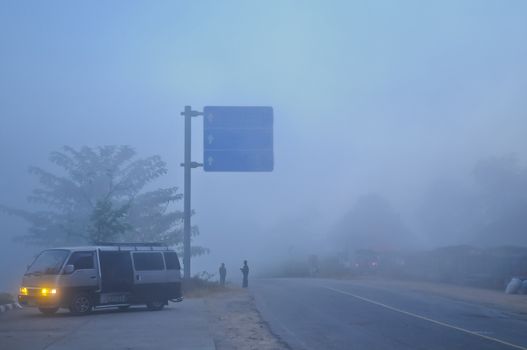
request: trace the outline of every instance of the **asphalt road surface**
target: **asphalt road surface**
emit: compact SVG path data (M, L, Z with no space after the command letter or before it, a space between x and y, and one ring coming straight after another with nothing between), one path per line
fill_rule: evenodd
M161 311L149 311L144 307L135 307L126 311L118 311L113 309L99 310L87 316L72 316L67 311L63 311L51 317L42 315L36 309L30 308L10 311L0 314L0 350L31 350L44 349L48 350L121 349L147 349L214 350L214 344L208 332L208 322L206 308L201 300L186 300L181 303L173 304Z
M484 350L488 349L527 350L527 315L516 314L477 304L460 301L403 288L386 288L348 281L311 279L263 279L253 281L250 287L263 318L269 325L273 333L289 344L292 349L316 350L323 349L369 350L382 349L457 349L464 350L471 349Z

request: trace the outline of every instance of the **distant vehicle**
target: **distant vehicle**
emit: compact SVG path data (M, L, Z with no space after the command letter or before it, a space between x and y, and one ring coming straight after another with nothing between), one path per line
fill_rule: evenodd
M44 250L37 256L24 275L18 298L20 304L24 306L36 306L42 313L50 315L55 313L61 308L67 308L74 314L87 314L95 308L117 307L124 310L132 305L145 304L151 310L160 310L171 301L182 301L181 286L181 269L179 259L176 252L161 244L146 244L124 243L122 244L103 244L95 246L59 248Z
M357 250L353 257L353 263L352 267L355 272L361 274L370 274L374 273L378 270L379 266L379 257L377 253L371 250L367 250L363 249L364 250Z

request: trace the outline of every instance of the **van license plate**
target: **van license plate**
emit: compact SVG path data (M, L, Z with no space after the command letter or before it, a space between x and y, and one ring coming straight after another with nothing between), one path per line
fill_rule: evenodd
M126 303L127 301L126 295L119 295L111 294L113 295L106 294L102 294L100 297L100 303L103 304Z

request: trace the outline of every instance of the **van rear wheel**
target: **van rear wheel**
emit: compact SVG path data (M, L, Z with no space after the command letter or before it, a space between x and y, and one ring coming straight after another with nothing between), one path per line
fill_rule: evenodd
M58 310L60 308L56 307L50 308L38 307L39 311L45 315L51 315L55 314Z
M159 301L152 301L147 303L147 308L152 311L158 311L163 309L166 303L167 302L163 301L157 300Z
M89 313L92 311L93 305L90 297L86 294L77 294L72 297L69 308L71 313L75 314L76 315L84 315Z

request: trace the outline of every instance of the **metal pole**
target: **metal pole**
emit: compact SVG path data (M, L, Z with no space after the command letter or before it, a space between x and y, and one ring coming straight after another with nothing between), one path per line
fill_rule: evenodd
M184 241L184 255L183 259L184 269L184 278L188 280L191 276L190 263L191 251L190 253L191 245L191 203L191 121L192 115L190 106L185 106L183 114L185 118L184 162Z
M184 167L184 229L183 246L184 254L183 258L184 270L184 279L190 279L191 275L190 263L191 257L191 169L204 166L202 163L194 162L191 161L191 118L202 115L202 113L197 111L192 111L191 106L185 106L184 111L180 113L185 117L184 151L184 162L180 165Z

